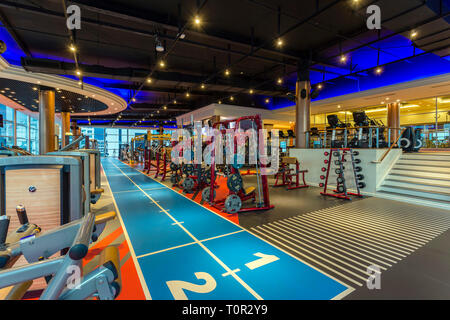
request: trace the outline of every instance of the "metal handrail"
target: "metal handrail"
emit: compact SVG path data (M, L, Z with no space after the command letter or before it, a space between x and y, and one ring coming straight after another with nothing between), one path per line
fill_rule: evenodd
M387 156L394 147L397 146L399 141L403 135L403 134L407 128L404 128L401 133L398 137L396 141L392 144L391 145L384 153L379 160L373 161L371 162L374 163L381 163Z

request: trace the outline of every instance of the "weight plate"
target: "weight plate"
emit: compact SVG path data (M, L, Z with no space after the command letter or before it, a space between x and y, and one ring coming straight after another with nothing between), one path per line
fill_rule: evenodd
M320 187L324 187L324 183L320 183L319 186Z
M170 164L170 169L175 172L176 171L178 170L178 165L172 162Z
M344 183L345 181L346 180L342 177L338 177L337 179L337 183L340 184Z
M357 177L358 180L364 180L364 175L360 174L358 174Z
M323 175L321 175L320 178L322 180L324 180L326 177Z
M342 173L341 169L337 169L336 168L335 173L339 175L339 174L343 174Z
M341 165L341 161L339 160L335 160L335 163L334 161L335 165L340 166Z
M327 170L328 169L324 167L320 170L323 172L326 172Z
M358 185L360 189L367 187L365 186L367 185L363 182L359 182Z
M227 184L228 188L233 192L238 192L243 188L243 184L242 177L239 175L241 174L236 173L229 176L228 175Z
M362 171L362 167L357 166L356 168L355 166L355 171L357 172L361 172Z
M172 183L173 185L174 183L174 185L179 183L181 179L181 177L177 175L172 175L170 179Z
M324 156L329 156L329 152L324 152Z
M236 195L229 195L226 199L224 205L225 212L230 213L228 214L233 214L238 213L242 206L242 202L240 198Z
M187 176L188 176L192 175L194 171L194 167L193 164L185 164L183 167L183 173Z
M340 153L338 152L333 152L333 156L336 157L340 157Z
M192 178L189 177L185 179L182 184L184 190L192 190L194 188L195 182Z
M329 160L324 160L324 164L328 164Z
M210 189L211 191L210 187L207 187L203 189L202 193L202 197L203 201L208 202L209 204L210 200ZM214 200L216 196L216 190L214 190L213 193L213 199L211 200Z
M359 151L353 151L353 155L356 156L360 155L359 154Z
M337 191L340 193L344 193L345 191L345 190L344 186L338 186Z
M231 173L231 168L227 165L225 165L223 169L223 172L226 177L228 177Z

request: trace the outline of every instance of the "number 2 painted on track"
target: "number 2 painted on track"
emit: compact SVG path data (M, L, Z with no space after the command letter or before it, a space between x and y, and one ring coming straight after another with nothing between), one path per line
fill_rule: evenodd
M166 283L175 300L188 300L188 299L184 291L185 290L198 293L208 293L214 290L217 284L214 278L210 274L203 272L196 272L195 275L199 280L205 280L205 283L201 285L179 280L167 281Z

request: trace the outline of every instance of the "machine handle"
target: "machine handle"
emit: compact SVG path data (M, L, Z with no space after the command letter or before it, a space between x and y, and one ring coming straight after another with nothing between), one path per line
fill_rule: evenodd
M16 207L16 211L20 224L23 225L28 224L29 222L27 215L27 213L25 208L23 205L19 205Z
M10 217L5 215L1 215L0 218L0 246L4 244L6 240L8 232L10 221Z

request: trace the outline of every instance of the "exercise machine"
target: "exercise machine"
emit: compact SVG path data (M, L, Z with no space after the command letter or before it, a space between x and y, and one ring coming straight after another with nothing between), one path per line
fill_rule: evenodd
M297 158L293 157L283 157L281 162L279 171L276 173L275 177L276 181L273 187L277 187L286 186L286 190L290 190L310 187L306 183L305 178L305 174L309 170L300 170L300 164ZM302 176L302 180L303 184L300 184L300 173ZM290 167L295 165L295 168Z
M39 233L37 227L29 224L24 205L18 205L16 211L23 223L22 227L31 226L35 232L15 242L4 244L2 254L3 267L0 273L0 288L14 287L26 284L28 287L31 281L45 277L47 281L47 285L40 297L41 300L81 300L96 296L99 300L113 300L120 292L120 264L118 247L108 247L101 253L99 266L87 273L76 283L72 284L71 281L77 270L81 273L83 271L82 260L88 252L89 244L96 241L103 230L107 221L115 218L115 211L96 216L91 212L79 219L45 233ZM7 269L9 263L21 255L28 261L27 265ZM57 252L65 251L65 255L53 257ZM5 227L2 234L4 238Z

